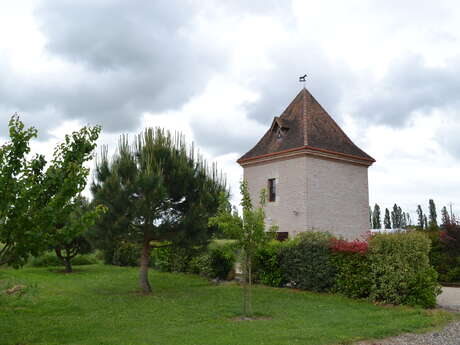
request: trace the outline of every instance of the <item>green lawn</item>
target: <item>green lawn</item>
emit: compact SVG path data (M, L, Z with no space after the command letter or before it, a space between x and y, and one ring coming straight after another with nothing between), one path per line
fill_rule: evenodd
M257 286L254 292L254 311L265 317L255 321L234 321L241 308L242 297L240 287L231 284L215 285L197 276L151 272L151 281L155 289L152 295L144 296L137 293L137 269L97 265L76 267L76 272L72 274L63 274L48 268L30 268L18 270L0 270L0 344L57 344L100 345L161 344L196 345L215 344L230 345L283 344L346 344L353 340L384 337L404 332L423 329L444 323L451 318L450 314L438 312L426 312L421 309L381 307L336 296ZM27 285L26 293L21 297L7 296L3 291L14 283Z

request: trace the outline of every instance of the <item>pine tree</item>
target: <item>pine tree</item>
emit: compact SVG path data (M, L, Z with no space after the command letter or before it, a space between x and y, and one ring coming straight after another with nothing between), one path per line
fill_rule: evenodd
M372 221L373 229L380 229L381 227L381 219L380 206L376 203L374 207L373 215L372 217Z
M445 205L442 209L442 226L445 227L451 223L450 215L449 214Z
M424 229L424 216L423 211L421 205L418 205L417 207L417 211L418 221L417 226L420 230L423 229Z
M436 207L434 202L433 199L430 199L429 202L429 229L431 230L435 230L438 228L437 217Z
M126 241L138 246L140 250L140 264L139 281L141 289L147 293L152 292L148 277L150 254L152 247L176 246L186 248L199 245L204 245L212 234L213 229L208 226L208 219L216 214L222 194L228 197L224 181L214 166L210 169L204 160L195 154L192 146L188 150L183 135L174 135L159 128L149 128L135 138L134 143L130 144L126 136L121 136L117 151L110 160L107 154L107 149L103 151L97 162L94 181L91 188L94 198L94 202L105 206L108 210L96 225L98 242L105 246L101 249L114 248L119 241Z
M391 224L390 213L387 207L385 210L384 223L385 230L386 229L391 229Z
M428 229L428 220L426 215L422 216L424 217L424 223L423 227L424 229Z

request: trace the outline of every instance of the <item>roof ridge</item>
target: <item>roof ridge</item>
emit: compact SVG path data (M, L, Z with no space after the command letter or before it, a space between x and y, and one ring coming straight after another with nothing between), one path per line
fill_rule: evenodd
M304 87L302 91L303 95L302 94L303 108L303 125L304 145L308 145L308 130L307 111L307 102L306 98L307 92L306 88Z

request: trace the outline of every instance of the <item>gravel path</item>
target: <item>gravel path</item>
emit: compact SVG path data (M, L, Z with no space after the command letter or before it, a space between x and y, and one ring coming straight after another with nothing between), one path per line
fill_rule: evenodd
M382 340L360 342L355 345L460 345L460 322L459 321L449 324L448 326L441 330L423 334L406 334ZM443 292L438 298L438 306L452 311L460 312L460 288L443 287Z
M450 324L442 330L429 333L421 334L404 334L396 337L388 338L383 340L369 341L356 343L356 345L460 345L460 322L455 322Z
M442 294L438 296L438 300L437 301L438 305L442 308L448 309L460 312L460 288L454 287L443 287L442 292Z

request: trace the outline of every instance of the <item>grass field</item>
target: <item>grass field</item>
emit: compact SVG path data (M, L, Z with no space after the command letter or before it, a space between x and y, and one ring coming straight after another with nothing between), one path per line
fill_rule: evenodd
M354 340L384 337L404 332L424 329L444 323L451 318L451 314L407 308L381 307L368 303L335 296L257 286L254 292L254 310L262 318L252 321L234 321L241 309L242 296L240 288L234 284L215 285L199 277L187 275L151 272L151 281L155 290L152 295L144 296L137 292L137 269L98 265L76 267L76 272L72 274L57 273L57 268L30 268L19 270L0 270L0 344L118 345L160 345L164 344L197 345L213 344L232 345L283 344L347 344ZM4 294L7 288L21 283L27 287L22 297Z

